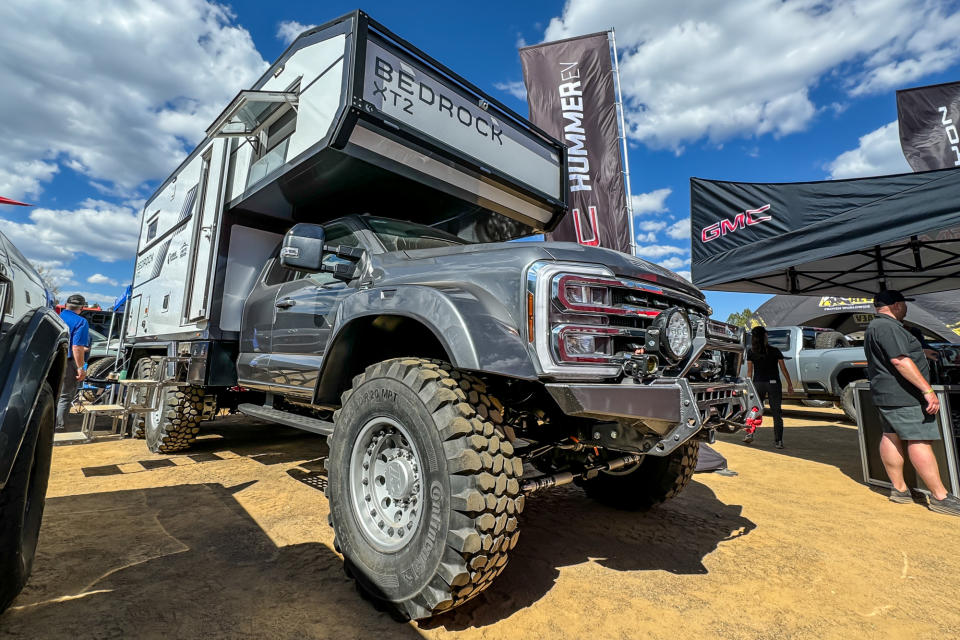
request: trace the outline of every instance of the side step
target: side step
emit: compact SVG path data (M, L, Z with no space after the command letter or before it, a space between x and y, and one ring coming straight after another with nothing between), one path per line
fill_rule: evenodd
M241 404L237 407L238 411L251 417L273 422L325 436L332 435L334 428L334 423L303 416L279 410L269 407L252 404Z

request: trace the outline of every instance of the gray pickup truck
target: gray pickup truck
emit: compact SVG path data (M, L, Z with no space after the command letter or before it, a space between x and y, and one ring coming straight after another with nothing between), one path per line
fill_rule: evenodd
M565 146L359 11L303 33L251 89L242 91L210 128L206 138L146 203L126 322L122 386L159 397L142 401L142 431L152 452L183 452L198 438L204 420L224 409L329 437L326 486L336 547L364 593L408 618L424 618L459 605L482 592L503 569L517 542L524 500L540 490L576 481L594 498L619 507L645 509L677 495L691 479L701 442L760 418L760 404L751 383L738 377L744 350L743 330L712 319L702 292L671 271L622 253L578 244L505 241L556 227L568 208Z
M852 346L843 334L829 329L797 326L767 327L769 343L783 352L786 366L794 383L794 394L784 394L785 399L800 401L811 406L829 406L836 404L842 408L848 419L856 421L852 383L867 379L865 354L862 347Z

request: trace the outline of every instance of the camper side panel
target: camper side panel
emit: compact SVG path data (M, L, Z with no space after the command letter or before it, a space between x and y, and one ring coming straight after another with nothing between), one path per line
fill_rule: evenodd
M328 39L314 43L295 52L285 63L281 72L269 79L260 89L264 91L286 91L299 88L299 102L295 111L295 129L286 138L279 140L269 139L265 132L259 136L255 145L249 141L240 142L231 157L232 175L229 200L240 197L248 189L326 137L329 133L341 105L343 89L344 59L348 36L341 34Z

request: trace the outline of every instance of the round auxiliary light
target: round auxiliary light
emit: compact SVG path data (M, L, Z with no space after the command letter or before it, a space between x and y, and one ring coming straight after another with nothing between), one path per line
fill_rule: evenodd
M661 342L661 347L665 350L668 357L678 360L686 356L692 347L692 333L689 321L682 310L674 308L664 312L667 314L663 329L666 339Z

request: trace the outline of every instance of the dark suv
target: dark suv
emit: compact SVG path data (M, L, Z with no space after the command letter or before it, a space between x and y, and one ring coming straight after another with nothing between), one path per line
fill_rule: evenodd
M51 308L50 297L40 277L29 263L4 235L0 232L0 613L4 610L20 591L30 574L40 528L49 473L55 421L55 406L67 353L67 328Z

